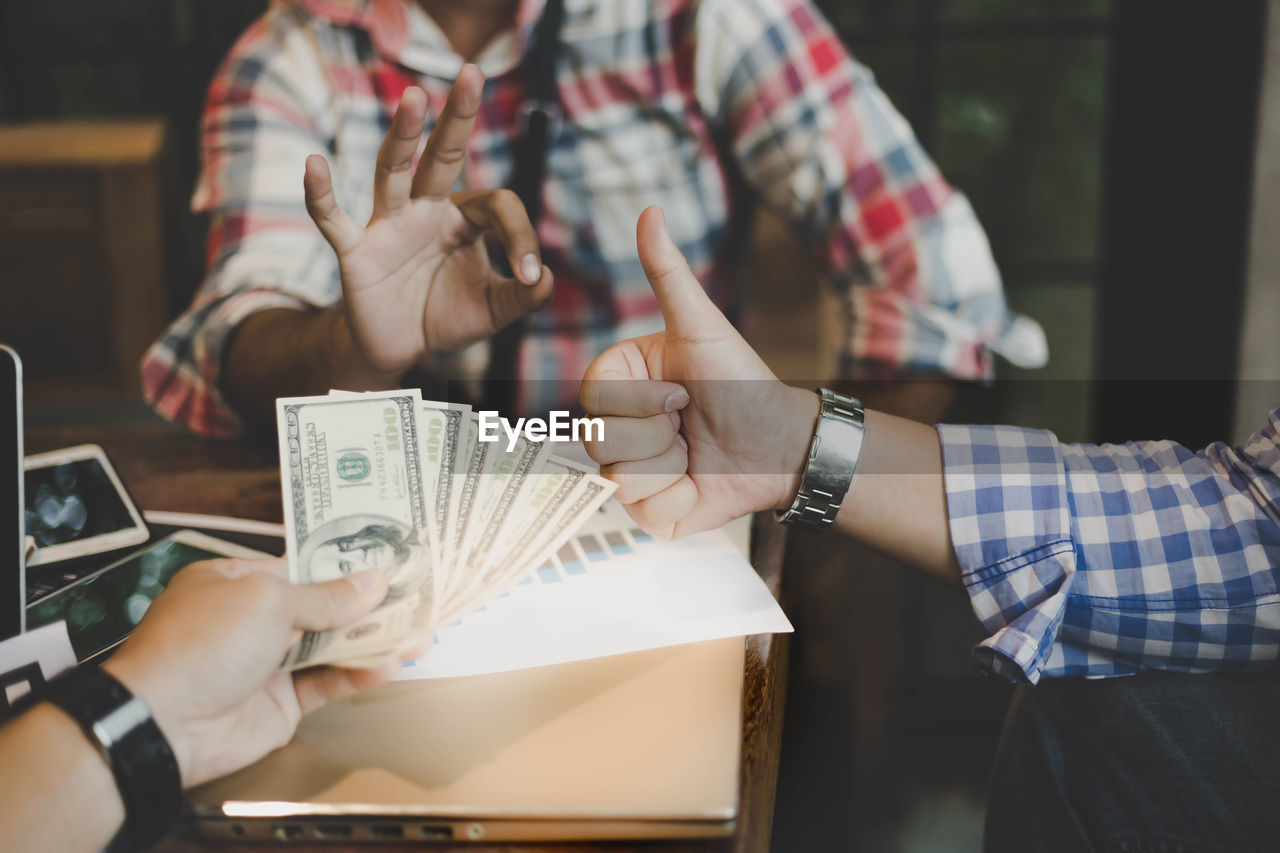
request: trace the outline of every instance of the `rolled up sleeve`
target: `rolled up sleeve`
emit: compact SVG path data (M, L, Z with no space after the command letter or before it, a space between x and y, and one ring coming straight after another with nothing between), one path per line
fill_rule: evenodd
M851 378L889 376L909 372L938 372L962 379L989 379L993 374L993 353L1024 367L1040 367L1048 358L1043 332L1034 321L1009 311L988 241L967 199L948 184L866 67L853 60L828 22L808 0L703 0L699 7L696 69L699 103L724 131L742 176L766 204L817 247L850 309L843 368Z
M324 129L330 94L314 37L306 31L316 23L298 11L277 5L241 37L211 85L202 123L202 172L191 207L209 215L208 272L190 307L178 317L143 357L142 372L144 396L159 414L199 434L229 438L241 429L240 419L221 393L222 368L228 343L243 320L257 311L279 307L303 309L331 304L338 298L337 260L306 212L302 186L303 165L308 154L331 152L330 134Z
M974 649L975 659L982 668L1012 681L1024 676L1035 682L1049 658L1067 607L1067 598L1076 573L1076 556L1072 540L1065 470L1059 443L1052 432L1005 427L969 427L941 426L948 513L954 550L961 566L963 583L975 613L988 636Z
M1197 453L1171 442L1142 442L1118 445L1061 444L1052 433L1009 427L940 426L950 529L966 592L987 637L973 650L979 667L1010 680L1073 675L1104 677L1157 669L1193 672L1270 666L1280 654L1280 596L1277 591L1280 551L1280 461L1276 441L1279 408L1271 413L1268 426L1239 449L1217 443Z

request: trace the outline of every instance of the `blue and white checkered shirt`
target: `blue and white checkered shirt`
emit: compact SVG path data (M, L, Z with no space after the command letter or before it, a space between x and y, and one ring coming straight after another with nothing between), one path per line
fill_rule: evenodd
M1047 431L995 426L940 426L951 535L971 604L988 635L973 651L980 666L1010 680L1076 675L1103 677L1154 669L1189 671L1272 667L1280 654L1280 408L1270 411L1267 425L1239 449L1218 442L1197 453L1165 440L1100 446L1064 444Z

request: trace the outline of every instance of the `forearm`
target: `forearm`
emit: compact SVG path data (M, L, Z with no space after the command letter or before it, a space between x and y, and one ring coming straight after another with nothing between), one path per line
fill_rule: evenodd
M930 426L873 410L866 412L866 431L862 454L836 522L836 529L919 569L938 580L959 587L961 573L951 544L938 433Z
M93 851L102 849L115 834L124 820L124 811L111 771L72 719L47 703L38 705L0 729L0 752L4 768L0 775L0 834L6 850L16 853L52 851Z
M277 397L323 394L332 389L365 391L394 388L399 378L398 372L378 371L368 367L356 349L340 305L319 311L305 311L282 308L268 309L251 315L243 321L229 343L224 365L223 391L245 420L258 427L270 427L274 420L274 402Z
M960 584L960 569L951 544L938 433L933 427L870 409L866 413L864 442L850 487L834 524L838 531L905 562L935 578L955 587ZM784 485L779 505L789 505L798 487L805 456L812 438L818 411L817 397L810 391L791 389L794 399L792 420L787 441L792 462L787 467L794 469Z

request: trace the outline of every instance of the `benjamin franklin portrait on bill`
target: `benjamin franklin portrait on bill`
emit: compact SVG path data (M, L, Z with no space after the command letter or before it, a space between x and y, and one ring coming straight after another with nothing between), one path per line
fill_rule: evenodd
M399 598L416 589L423 573L430 571L428 551L424 544L417 541L412 528L393 519L371 514L357 514L334 519L317 528L302 550L299 559L299 571L304 582L318 582L334 579L368 569L378 569L388 580L388 600Z

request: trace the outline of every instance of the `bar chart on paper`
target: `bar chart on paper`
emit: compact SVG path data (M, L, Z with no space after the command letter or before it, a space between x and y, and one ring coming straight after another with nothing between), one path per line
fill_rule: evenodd
M616 502L608 501L597 512L596 517L546 561L523 580L521 585L536 583L557 583L585 573L591 568L607 568L607 564L615 558L644 553L644 547L655 542L654 538L635 526Z
M610 500L560 549L509 590L478 609L439 630L432 652L404 667L400 679L459 676L526 668L722 637L792 630L789 622L753 568L723 531L711 531L674 542L656 539L637 528L620 505Z

